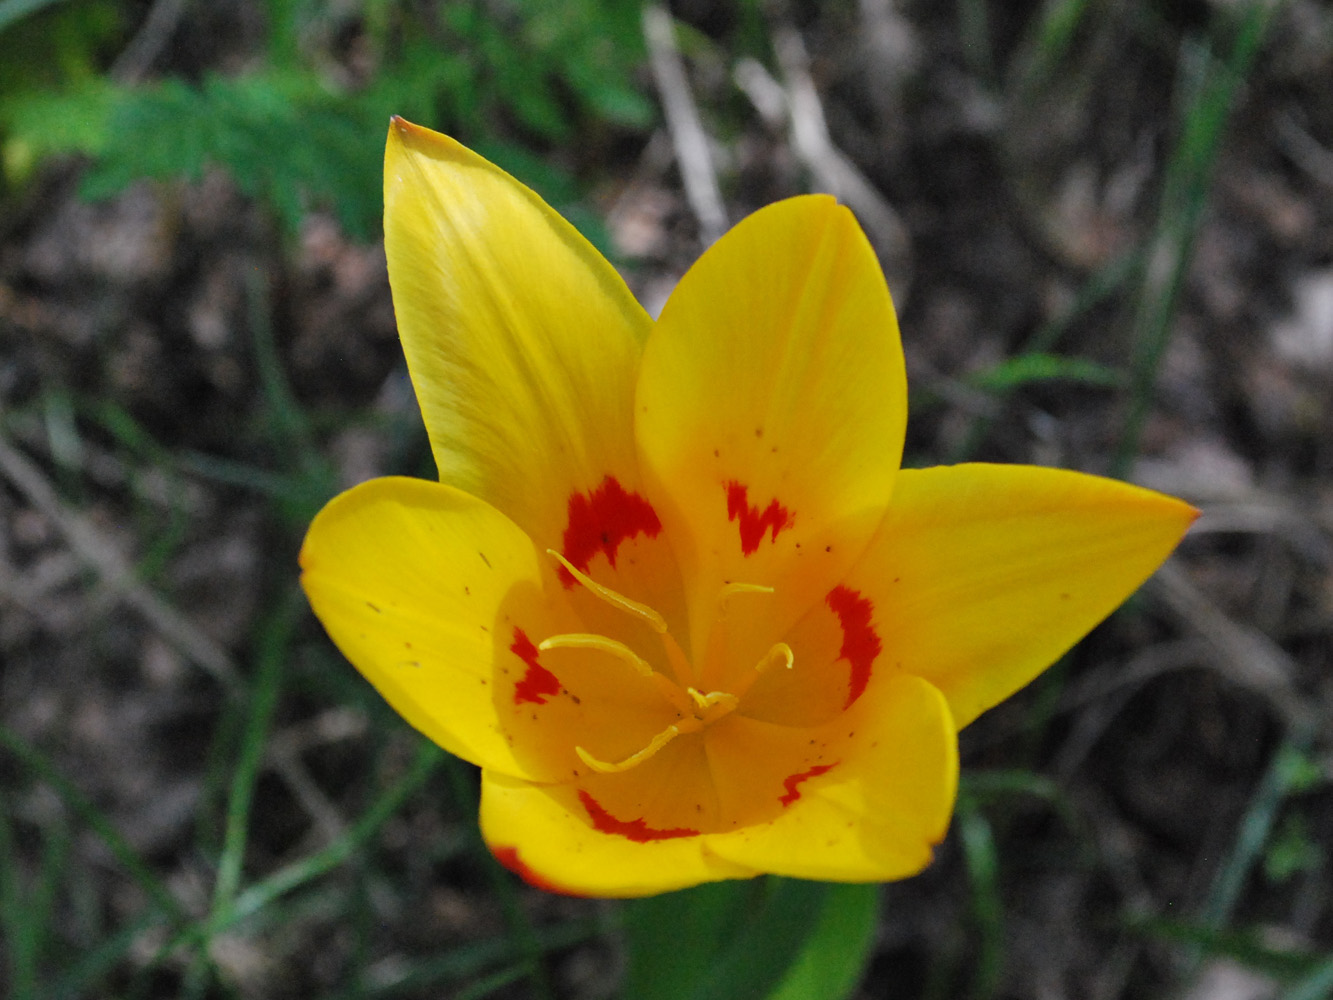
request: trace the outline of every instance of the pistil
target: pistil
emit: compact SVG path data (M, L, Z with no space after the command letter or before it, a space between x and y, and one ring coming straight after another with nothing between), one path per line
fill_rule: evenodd
M739 699L736 695L727 692L717 691L710 692L706 695L691 687L686 691L694 703L696 716L706 725L733 711L738 707Z
M739 688L730 692L716 690L705 693L686 683L696 678L696 672L676 640L670 634L665 618L650 606L631 599L593 580L557 551L547 550L589 593L647 625L661 637L676 682L654 669L652 665L624 643L596 633L569 633L550 636L537 645L539 650L574 649L597 651L622 661L643 677L652 679L663 697L676 711L680 718L652 737L642 749L619 761L603 761L577 745L573 750L588 768L603 775L625 772L647 761L680 736L698 732L736 710L744 694L764 672L780 664L790 670L795 656L787 643L775 643L755 667L752 673L741 678ZM710 653L725 648L724 622L731 598L744 594L772 595L773 587L743 583L726 583L718 593L716 620L709 639Z
M700 731L736 709L740 699L729 693L716 691L705 694L690 686L686 691L693 704L693 713L670 725L654 736L644 748L618 762L606 762L594 757L580 745L575 747L576 754L591 769L603 774L619 773L630 769L646 761L679 736Z

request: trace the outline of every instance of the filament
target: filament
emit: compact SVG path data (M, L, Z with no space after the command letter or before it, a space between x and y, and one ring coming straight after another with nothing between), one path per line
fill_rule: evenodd
M666 621L657 611L646 605L628 598L598 583L572 565L565 557L555 550L548 549L547 553L559 561L568 572L593 594L615 607L641 620L660 634L664 634L668 631Z
M575 752L590 769L604 774L619 773L630 769L646 761L655 755L665 746L684 733L695 732L702 728L703 724L699 719L687 718L676 724L671 725L653 737L647 746L619 762L604 762L592 756L582 746L575 746Z

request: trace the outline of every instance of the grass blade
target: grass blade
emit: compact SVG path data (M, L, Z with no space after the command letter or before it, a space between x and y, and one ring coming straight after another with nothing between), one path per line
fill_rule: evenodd
M1152 402L1157 373L1170 340L1176 309L1211 188L1212 175L1233 105L1265 35L1275 4L1256 3L1249 5L1231 51L1224 63L1202 48L1187 48L1182 55L1176 102L1181 108L1182 132L1167 169L1156 227L1149 244L1132 329L1134 358L1129 407L1111 474L1123 479L1130 472Z
M877 884L838 884L829 887L817 922L807 942L777 989L767 1000L845 1000L853 994L864 973L873 951L879 912L880 890Z

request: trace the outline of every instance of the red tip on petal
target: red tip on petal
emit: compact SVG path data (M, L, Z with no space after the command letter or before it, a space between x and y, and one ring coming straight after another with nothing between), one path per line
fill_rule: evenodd
M514 640L509 649L527 665L526 673L515 686L514 695L514 704L529 702L545 705L547 697L560 694L561 684L554 674L542 667L538 661L539 651L522 629L515 627L514 632Z
M802 796L798 786L808 780L828 772L840 762L824 765L816 765L805 771L788 776L783 782L785 793L779 799L780 803L785 807L789 806Z
M594 828L601 832L623 836L635 843L640 843L698 835L700 831L687 828L656 829L648 827L643 817L629 821L619 820L602 807L587 791L579 790L579 797L588 813Z
M864 691L871 677L873 662L882 650L881 640L872 626L873 605L868 599L861 597L860 592L839 584L826 596L826 603L837 616L843 632L843 639L838 658L847 660L851 668L848 697L844 707L849 707Z
M748 504L748 486L734 480L727 483L727 508L729 521L738 521L742 552L746 557L757 551L766 531L771 532L770 541L775 542L779 532L791 526L792 518L790 511L775 498L763 509Z
M566 529L563 536L563 556L580 571L586 572L593 557L599 552L605 555L611 566L615 567L617 551L621 543L640 534L656 539L662 527L655 510L641 495L624 489L615 477L607 476L597 488L585 494L575 492L569 497ZM574 586L575 579L562 567L559 574L566 587Z
M523 861L516 846L490 846L492 854L500 864L523 879L526 883L544 891L567 896L583 897L581 893L574 892L551 881L538 873Z

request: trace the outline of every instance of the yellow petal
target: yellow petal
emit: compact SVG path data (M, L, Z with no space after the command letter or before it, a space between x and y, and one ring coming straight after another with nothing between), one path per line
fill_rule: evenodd
M719 827L719 803L705 753L703 734L687 733L674 739L649 759L621 773L588 775L577 783L580 792L588 794L596 806L623 823L641 824L648 830L688 829L696 834Z
M1035 467L974 464L901 472L889 512L874 542L845 582L869 601L875 630L884 645L874 669L904 670L929 680L946 695L959 728L1024 686L1127 598L1156 569L1182 537L1198 511L1181 501L1121 482L1068 471Z
M849 211L827 196L806 196L771 205L747 218L710 248L683 278L664 309L644 352L636 399L636 431L650 490L671 538L686 582L696 657L702 657L720 586L729 581L771 585L778 589L768 602L746 631L772 638L832 586L867 544L889 500L903 442L906 400L903 360L892 303L875 255ZM752 651L736 651L727 660L747 659Z
M538 786L484 770L482 784L481 825L484 838L499 859L538 887L567 894L615 897L634 897L672 890L708 881L753 876L756 871L717 858L703 850L702 838L687 828L656 829L639 818L617 817L583 792L568 786Z
M302 583L314 611L342 652L410 723L446 749L472 762L518 774L530 773L516 759L504 735L495 707L494 672L497 642L513 641L498 633L496 619L508 600L523 588L540 593L542 562L525 535L495 510L453 487L403 477L370 480L334 498L313 521L301 550ZM536 698L543 683L534 675L531 692Z
M853 765L858 749L846 736L856 725L844 727L845 718L835 724L817 728L798 728L759 721L739 714L727 717L709 730L706 741L709 770L719 804L718 816L721 822L711 828L713 832L729 832L740 827L769 821L798 801L807 781Z
M633 394L640 349L651 323L610 264L538 196L498 168L445 136L395 118L389 130L385 161L385 246L399 332L442 480L488 501L512 519L543 547L561 548L574 497L590 497L611 478L629 494L638 490L632 427Z
M578 745L605 756L631 753L680 716L659 685L614 656L577 649L541 648L546 639L583 630L551 563L513 523L489 505L449 486L414 479L392 478L370 481L334 499L313 522L302 551L303 583L315 612L341 650L408 721L446 749L479 765L536 780L574 780L586 771L577 754Z
M835 766L792 776L785 810L772 821L705 839L708 849L737 864L792 877L857 882L893 880L917 873L931 861L934 845L944 838L956 794L958 767L956 734L945 698L929 684L915 677L899 675L880 679L872 696L859 701L843 717L849 728Z
M873 673L878 636L853 619L840 599L845 593L853 606L860 598L840 584L830 592L834 599L818 602L783 638L794 654L792 668L764 670L744 697L744 715L783 726L818 727L840 714L861 697ZM835 607L843 610L841 617Z

